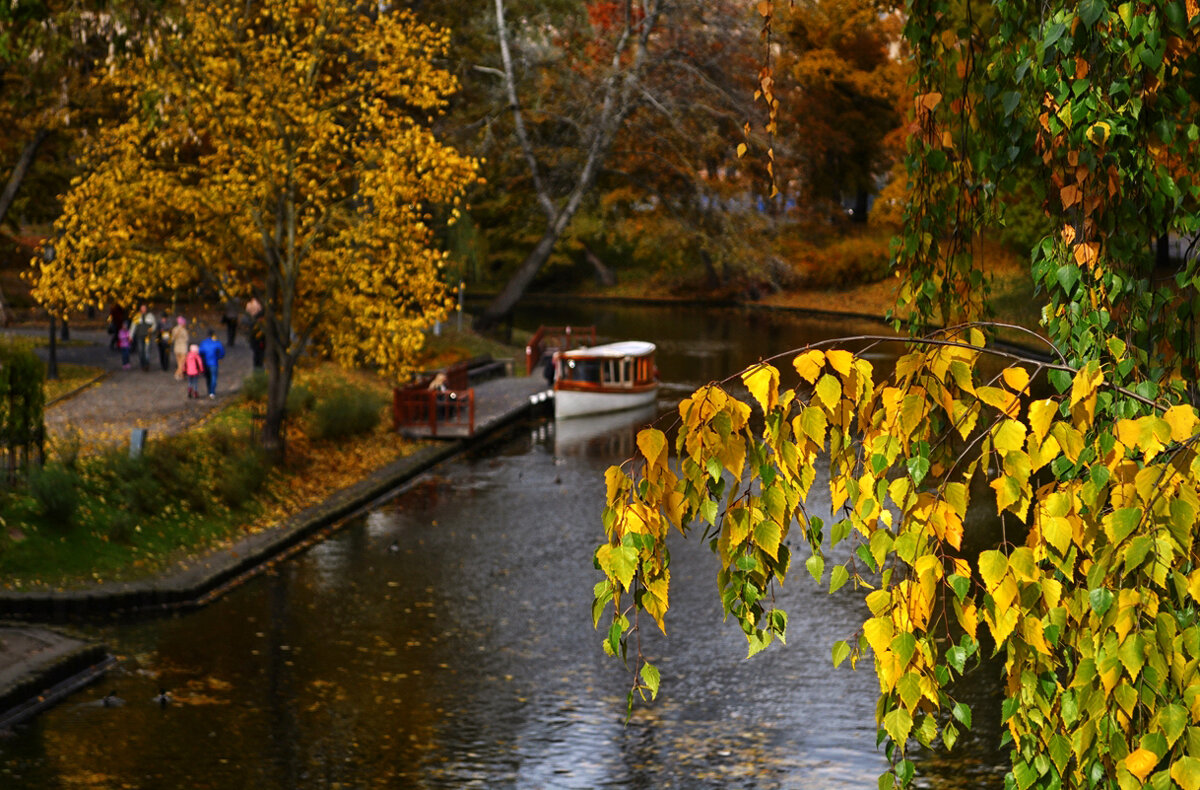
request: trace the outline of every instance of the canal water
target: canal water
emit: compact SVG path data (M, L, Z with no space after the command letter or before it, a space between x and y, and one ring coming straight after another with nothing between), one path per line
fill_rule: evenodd
M330 538L196 613L79 628L109 644L121 662L105 679L0 740L0 788L462 788L871 788L886 764L875 744L874 713L879 687L869 667L832 669L829 649L835 639L851 637L866 611L860 594L846 588L830 597L805 577L800 560L778 599L791 615L789 642L747 661L739 628L721 621L712 555L700 541L679 541L672 550L673 585L667 637L647 629L641 647L662 669L662 690L656 702L637 703L627 721L625 695L632 677L619 661L604 656L589 614L592 587L599 577L589 558L599 539L604 469L634 452L634 432L658 412L568 422L532 421L422 477ZM519 318L518 322L595 324L606 337L654 339L666 387L657 409L665 412L688 390L759 358L830 335L880 331L876 325L835 325L782 314L642 308L545 309ZM951 755L919 754L920 787L1002 787L995 670L958 689L976 708L976 728ZM110 691L125 702L116 708L98 703ZM163 687L174 699L164 708L152 700Z

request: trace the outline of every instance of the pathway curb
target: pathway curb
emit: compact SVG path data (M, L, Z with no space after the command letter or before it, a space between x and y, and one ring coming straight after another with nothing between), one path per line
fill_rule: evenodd
M50 629L21 627L0 627L0 637L18 635L34 638L44 643L42 649L28 653L13 664L6 666L4 676L0 681L0 731L8 729L56 704L64 698L98 679L115 661L103 645L86 642Z
M200 607L306 545L306 540L324 529L334 530L350 517L432 467L489 439L499 430L547 405L526 401L479 428L471 438L430 446L391 462L348 488L337 491L323 502L300 511L274 527L243 538L233 544L210 553L187 567L156 577L127 582L108 582L76 590L48 591L0 591L0 618L28 621L58 622L101 615L163 612Z

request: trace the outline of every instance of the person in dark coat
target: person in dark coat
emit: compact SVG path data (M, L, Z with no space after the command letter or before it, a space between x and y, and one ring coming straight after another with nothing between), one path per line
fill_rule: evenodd
M154 314L149 310L147 305L142 304L133 319L132 332L133 349L137 352L140 366L143 371L150 371L151 349L156 337L156 322Z
M204 364L209 398L215 398L218 381L218 370L219 360L225 356L225 350L223 345L217 338L216 330L208 329L208 338L199 343L199 352Z
M248 332L253 361L253 368L258 369L263 368L266 345L266 331L265 324L260 311L251 321Z

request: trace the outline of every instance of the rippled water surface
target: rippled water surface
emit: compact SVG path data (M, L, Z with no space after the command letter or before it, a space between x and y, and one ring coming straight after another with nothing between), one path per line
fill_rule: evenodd
M604 656L589 614L605 467L632 453L634 430L654 413L569 423L530 422L467 457L443 465L331 538L203 610L180 617L81 628L108 643L122 660L109 676L0 742L0 788L100 787L291 788L297 787L548 788L869 788L884 766L872 726L878 686L869 668L833 670L830 643L852 635L866 608L848 588L831 598L798 571L779 594L791 617L789 644L746 661L744 639L735 625L720 622L713 558L700 540L673 546L673 585L667 637L646 631L641 647L662 669L662 693L655 703L637 704L627 724L625 696L631 677L618 661ZM756 328L725 317L724 340L709 318L689 354L683 335L690 314L641 310L630 332L606 334L661 340L663 378L682 387L726 374L775 347L817 336L812 326L781 317ZM955 756L922 758L922 785L940 787L998 787L994 688L982 679L961 692L978 704L976 736ZM127 702L113 709L94 704L110 689ZM163 709L151 701L161 686L177 700Z

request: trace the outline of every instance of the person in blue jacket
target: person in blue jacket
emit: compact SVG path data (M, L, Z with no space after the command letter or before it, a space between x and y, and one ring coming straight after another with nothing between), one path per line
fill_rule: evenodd
M215 398L218 378L218 363L225 355L224 345L217 339L217 332L213 329L209 329L207 338L199 343L199 352L204 364L209 398Z

